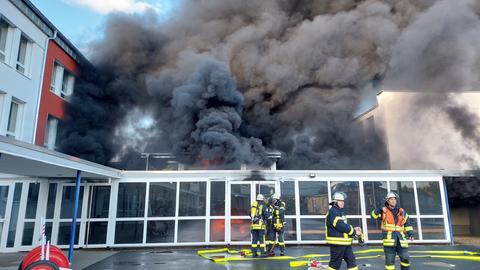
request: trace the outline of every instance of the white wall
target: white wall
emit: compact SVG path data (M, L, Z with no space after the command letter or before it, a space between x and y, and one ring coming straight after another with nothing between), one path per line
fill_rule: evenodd
M456 128L437 103L433 104L422 102L426 94L415 92L394 92L385 91L377 96L378 107L369 113L363 116L362 121L373 115L376 129L384 134L388 149L391 169L398 170L412 169L417 170L432 169L463 170L474 169L480 161L480 154L476 149L475 144L463 138L460 130ZM480 92L473 92L451 93L447 103L445 97L441 101L461 108L465 108L476 117L480 117Z
M0 61L0 95L2 95L0 109L0 135L6 135L10 106L12 98L23 102L23 112L20 119L16 139L32 143L34 142L35 119L37 116L37 106L40 93L44 54L46 53L46 41L48 37L38 28L21 12L12 4L8 1L2 1L0 8L0 16L14 26L9 35L9 39L7 42L7 57L4 63ZM22 33L32 41L29 51L31 52L26 64L27 70L25 75L16 70L16 63L20 38Z

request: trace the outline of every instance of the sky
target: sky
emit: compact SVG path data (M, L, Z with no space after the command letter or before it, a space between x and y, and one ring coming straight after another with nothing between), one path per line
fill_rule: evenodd
M95 40L101 39L103 35L103 29L109 14L118 13L136 14L144 12L148 9L153 9L157 11L160 17L166 18L170 15L178 0L30 0L74 45L88 57L88 44Z

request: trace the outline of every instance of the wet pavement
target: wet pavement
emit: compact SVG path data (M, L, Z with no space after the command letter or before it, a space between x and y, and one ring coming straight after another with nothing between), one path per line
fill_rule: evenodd
M271 260L235 261L222 264L215 263L201 257L196 254L196 250L163 250L135 250L131 251L121 250L117 253L84 269L90 270L97 269L113 270L149 269L153 270L160 269L169 269L173 270L182 269L193 269L197 270L204 269L217 269L240 270L247 269L258 270L309 269L306 267L290 268L289 264L290 260L281 260L279 261ZM411 258L412 269L431 270L454 269L480 269L480 262L435 258ZM291 256L299 256L307 254L324 254L330 252L327 246L315 246L313 247L287 247L287 253ZM414 246L409 250L464 250L480 252L480 248L476 246ZM384 257L371 259L357 260L359 269L378 270L384 270ZM355 250L360 250L376 248L382 248L379 246L371 246L367 248L355 248ZM397 269L400 269L399 262L397 259ZM345 263L341 269L346 269ZM410 255L420 255L411 253Z

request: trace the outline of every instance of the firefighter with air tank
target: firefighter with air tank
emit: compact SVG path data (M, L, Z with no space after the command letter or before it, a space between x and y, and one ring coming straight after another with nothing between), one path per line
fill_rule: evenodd
M279 194L275 193L270 197L268 207L272 217L267 223L267 238L268 244L267 246L268 256L275 256L275 247L278 246L280 251L280 256L284 256L285 254L284 230L286 225L285 218L285 202L282 201ZM278 240L278 243L275 242Z
M251 222L251 230L252 242L251 249L253 257L258 257L257 250L259 248L261 257L266 257L266 249L265 236L266 224L267 220L271 219L271 216L268 210L268 206L266 205L264 196L262 194L258 194L255 201L252 203L250 212Z

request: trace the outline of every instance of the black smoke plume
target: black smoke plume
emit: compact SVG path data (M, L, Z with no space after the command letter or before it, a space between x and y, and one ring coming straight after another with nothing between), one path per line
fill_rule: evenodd
M313 0L265 0L261 1L215 0L183 0L167 21L158 21L154 13L133 16L115 15L109 18L103 39L91 45L89 58L95 67L77 84L61 149L70 154L105 164L126 168L137 167L139 152L173 152L178 160L187 164L199 163L202 159L225 164L249 163L262 165L266 163L266 149L282 151L281 169L383 169L389 166L381 132L354 120L364 93L375 87L385 78L395 83L432 81L433 86L443 84L434 78L451 73L444 72L435 61L445 55L450 56L445 62L462 68L451 87L467 82L462 86L473 85L472 75L479 64L474 61L461 65L465 59L478 59L478 51L468 50L469 57L464 58L461 50L477 45L478 4L474 1L392 0L347 0L335 1ZM407 59L419 60L424 54L422 48L442 41L442 35L449 39L443 44L464 45L452 47L453 52L439 48L427 55L425 61L410 73ZM448 7L453 13L445 18L461 23L458 29L438 21ZM413 39L420 49L410 52L408 45ZM468 41L460 43L463 36L468 36ZM456 2L457 7L451 8L449 2ZM427 34L421 37L423 27ZM418 90L431 91L426 87Z

